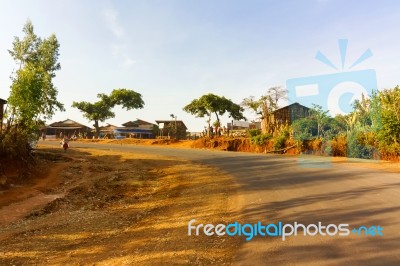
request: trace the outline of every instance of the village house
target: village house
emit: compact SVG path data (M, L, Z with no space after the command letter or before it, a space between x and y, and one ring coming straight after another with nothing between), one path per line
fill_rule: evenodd
M48 138L61 138L65 136L69 137L73 137L73 136L85 138L92 137L92 130L91 128L70 119L65 119L67 120L52 123L52 124L48 125L43 129L42 130L42 137L45 133L47 139Z
M183 121L181 120L156 120L156 122L159 127L159 132L158 137L161 138L174 138L179 140L186 139L187 137L187 128Z
M100 126L99 129L100 132L99 135L100 138L109 138L107 139L115 138L115 134L114 131L118 127L108 123L104 126ZM95 128L93 131L94 131L93 133L95 132Z
M120 139L123 138L136 138L145 139L154 138L157 133L158 126L154 124L140 119L139 119L138 119L134 121L129 121L121 125L124 127L117 127L114 129L114 133L115 137Z
M299 120L297 119L308 117L309 115L310 108L307 107L300 104L296 102L285 107L275 110L271 115L271 122L275 124L285 124L292 125L294 121Z

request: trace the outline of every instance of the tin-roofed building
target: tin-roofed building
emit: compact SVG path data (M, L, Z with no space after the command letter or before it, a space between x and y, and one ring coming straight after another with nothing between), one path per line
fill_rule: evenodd
M71 137L74 135L78 137L78 136L87 137L91 137L92 135L91 131L92 129L91 128L87 126L70 119L67 119L63 121L55 122L45 127L46 132L46 135L50 136L54 136L57 138L59 138L63 136L67 136Z
M118 127L114 129L114 133L116 138L136 138L145 139L154 138L157 130L157 125L154 124L140 119L138 119L134 121L129 121L121 125L124 127Z
M186 139L187 135L187 128L183 121L181 120L155 120L158 125L160 129L159 130L159 136L162 137L174 138L179 140L180 139Z
M271 121L275 122L277 124L283 124L288 123L286 124L290 125L295 121L301 118L304 118L309 116L309 114L310 108L307 107L300 104L296 102L285 107L275 110L271 115Z

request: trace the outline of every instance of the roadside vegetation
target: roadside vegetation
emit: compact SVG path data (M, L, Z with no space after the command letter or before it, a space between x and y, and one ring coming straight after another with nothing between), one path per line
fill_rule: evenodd
M252 96L243 100L241 106L253 111L261 122L260 128L248 130L239 134L235 132L225 132L221 136L217 134L206 136L207 140L200 140L193 146L200 147L218 148L223 150L240 151L272 152L297 154L302 153L329 156L339 156L352 158L398 160L400 155L400 86L394 88L377 91L368 96L362 95L361 100L356 100L353 104L353 111L346 115L338 115L334 117L330 117L327 110L318 105L313 105L309 112L307 117L295 120L292 125L275 121L272 115L275 110L279 109L278 102L286 98L284 89L280 87L274 87L268 90L266 95L262 96L258 99ZM213 108L218 110L218 106ZM209 123L210 118L206 121Z
M59 53L59 43L54 33L47 38L40 38L34 32L34 28L31 22L28 20L23 28L24 38L15 37L12 45L12 49L8 51L16 63L16 69L11 75L12 83L5 116L7 122L4 127L1 120L0 141L0 155L2 159L6 158L15 160L26 164L31 161L31 149L38 137L37 132L40 126L44 124L44 120L49 119L54 115L57 110L64 110L63 104L57 100L58 91L52 82L57 72L61 67L58 61Z

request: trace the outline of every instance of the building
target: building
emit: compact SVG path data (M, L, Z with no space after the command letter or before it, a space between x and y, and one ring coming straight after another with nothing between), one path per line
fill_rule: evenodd
M245 130L249 129L250 123L246 121L244 121L232 120L231 123L227 123L227 128L230 130Z
M174 138L179 140L180 139L186 139L187 135L187 128L183 121L181 120L156 120L156 122L159 127L159 132L158 137L163 138Z
M114 134L116 138L136 138L145 139L154 138L157 133L158 128L155 124L142 120L138 119L134 121L129 121L121 125L124 127L116 127L114 130Z
M92 130L91 128L70 119L65 119L67 120L52 123L44 128L44 132L41 132L46 134L46 138L60 138L65 136L72 137L73 135L84 137L90 137L94 134L92 134Z
M117 126L112 125L107 123L105 126L100 126L99 129L100 132L99 135L100 138L114 138L115 136L114 132L117 127ZM95 130L94 131L95 133Z
M232 120L230 123L227 123L227 129L232 130L240 130L257 129L261 129L261 122L257 122L253 121L249 122L245 121Z
M309 117L310 113L310 108L307 107L299 104L297 102L282 108L276 110L272 113L270 118L272 123L277 125L282 124L286 124L290 125L295 121L301 118Z

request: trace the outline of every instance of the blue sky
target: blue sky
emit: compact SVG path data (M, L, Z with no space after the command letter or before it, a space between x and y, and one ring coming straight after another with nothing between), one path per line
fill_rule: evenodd
M116 118L105 121L117 125L138 118L152 122L158 119L169 119L172 113L185 122L191 131L201 131L205 124L205 119L195 117L182 111L182 107L193 99L210 92L228 97L239 104L244 97L263 95L270 86L285 86L287 80L293 78L329 74L339 72L314 59L318 49L336 64L341 65L337 39L348 38L347 62L353 62L369 47L374 55L352 70L375 69L379 88L393 87L399 83L400 58L398 16L400 9L400 1L331 1L327 0L291 1L226 1L222 0L206 1L181 0L105 1L53 1L49 0L23 1L2 1L0 12L0 93L0 98L8 98L10 82L9 77L15 66L8 53L14 36L22 36L22 28L28 17L33 23L37 34L42 37L55 33L60 43L60 62L62 67L54 81L59 91L59 100L65 104L66 112L58 112L51 121L57 121L70 118L91 126L92 122L87 121L78 110L70 107L73 101L95 101L97 93L107 93L116 88L126 88L141 92L145 102L145 109L126 111L115 107ZM249 111L245 114L250 120L256 118ZM222 116L223 123L229 122L228 116Z

